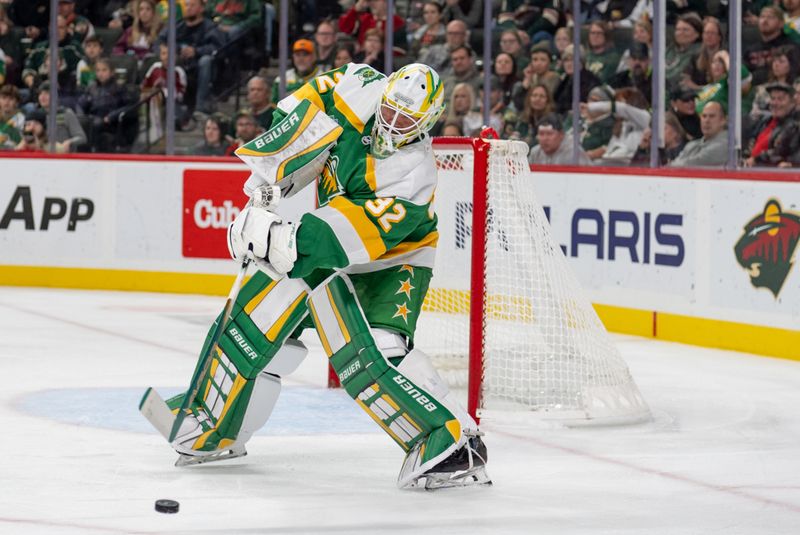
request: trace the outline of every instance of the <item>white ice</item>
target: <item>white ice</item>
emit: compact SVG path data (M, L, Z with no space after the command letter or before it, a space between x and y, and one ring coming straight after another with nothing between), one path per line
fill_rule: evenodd
M223 303L221 298L156 294L0 288L0 416L4 430L0 442L0 533L459 533L525 533L548 534L603 533L755 534L800 533L800 363L628 337L614 337L655 417L652 422L629 427L585 429L540 428L526 429L487 427L492 487L427 492L398 490L394 484L403 454L342 392L324 388L327 362L317 346L296 375L288 380L272 421L249 444L249 456L228 462L184 468L173 467L176 455L136 411L139 397L149 384L168 394L187 385L207 326ZM181 509L175 516L154 512L155 499L178 499Z

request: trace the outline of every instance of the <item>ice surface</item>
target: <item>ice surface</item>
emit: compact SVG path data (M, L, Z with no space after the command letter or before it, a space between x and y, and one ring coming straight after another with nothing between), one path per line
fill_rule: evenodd
M138 399L149 384L168 395L187 385L206 328L224 302L221 298L156 294L0 288L0 418L4 430L0 445L0 533L459 533L526 533L549 534L602 533L705 533L800 534L800 363L626 337L614 337L655 417L651 423L628 427L585 429L488 427L489 471L495 482L493 487L432 492L396 490L395 482L403 454L341 391L324 389L327 362L317 344L299 371L288 380L272 420L248 445L250 455L230 462L184 468L172 467L176 455L137 412ZM181 502L180 514L167 516L153 511L155 499L172 498Z

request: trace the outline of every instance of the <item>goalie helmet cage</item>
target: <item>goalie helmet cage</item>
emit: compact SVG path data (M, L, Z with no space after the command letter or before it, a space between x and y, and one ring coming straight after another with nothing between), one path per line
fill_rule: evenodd
M436 138L434 148L439 180L434 203L440 221L435 271L417 325L414 345L431 356L434 365L453 389L466 390L468 410L473 417L514 423L545 419L571 425L632 423L649 419L650 413L627 367L569 267L564 254L551 235L549 222L534 192L534 178L527 160L528 147L524 142L473 138Z

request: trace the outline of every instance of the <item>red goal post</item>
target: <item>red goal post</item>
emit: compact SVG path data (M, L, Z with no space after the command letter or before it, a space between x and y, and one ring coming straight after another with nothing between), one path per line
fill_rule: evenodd
M435 138L434 148L439 180L434 202L439 221L439 239L434 274L417 326L414 345L429 354L440 373L454 389L465 392L468 410L475 418L488 417L506 420L555 419L569 424L633 422L649 418L649 411L625 364L570 269L559 246L553 241L544 211L535 194L535 180L527 159L528 147L524 142L475 138ZM331 371L329 383L334 387L339 381Z

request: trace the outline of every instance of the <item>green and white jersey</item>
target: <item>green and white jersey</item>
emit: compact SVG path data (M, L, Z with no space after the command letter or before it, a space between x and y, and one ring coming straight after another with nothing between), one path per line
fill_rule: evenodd
M393 266L407 265L432 268L438 239L437 219L432 207L437 175L431 139L427 138L404 146L388 157L380 160L370 154L371 132L377 107L386 82L385 75L364 64L349 64L318 76L279 103L277 114L282 115L292 111L302 100L308 99L344 128L329 157L318 183L319 208L302 216L297 239L298 258L290 275L294 277L305 277L316 269L341 268L350 273L366 273Z

